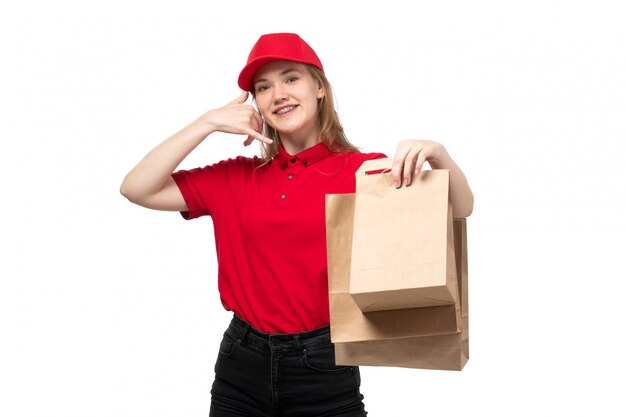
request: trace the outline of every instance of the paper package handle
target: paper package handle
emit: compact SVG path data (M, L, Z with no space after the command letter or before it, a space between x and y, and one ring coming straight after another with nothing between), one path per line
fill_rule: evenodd
M363 175L367 175L371 171L382 170L380 173L384 173L383 171L388 170L390 171L392 164L393 160L390 158L383 158L379 159L368 160L364 161L360 167L356 172L356 176Z
M365 171L365 175L369 175L382 174L391 172L391 169L389 168L385 168L387 169L379 169L375 170Z

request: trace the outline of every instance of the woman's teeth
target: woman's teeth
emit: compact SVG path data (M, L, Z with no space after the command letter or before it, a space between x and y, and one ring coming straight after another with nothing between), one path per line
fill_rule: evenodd
M284 108L276 112L276 114L281 115L286 113L294 109L296 107L294 106L290 106L285 108Z

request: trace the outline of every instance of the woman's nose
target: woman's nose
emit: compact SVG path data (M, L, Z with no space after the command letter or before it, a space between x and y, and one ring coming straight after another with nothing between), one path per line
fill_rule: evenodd
M273 88L273 98L275 102L282 101L283 101L287 98L287 94L285 88L282 86L278 85Z

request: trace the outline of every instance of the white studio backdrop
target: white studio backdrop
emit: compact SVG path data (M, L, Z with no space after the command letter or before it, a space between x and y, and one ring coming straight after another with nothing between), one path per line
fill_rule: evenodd
M206 417L219 341L232 315L222 309L217 291L215 251L210 217L186 222L177 214L145 210L126 201L118 192L123 177L150 149L211 108L221 106L240 94L235 81L251 47L263 32L298 32L318 52L334 87L338 109L350 140L366 151L382 151L392 156L398 141L411 138L441 141L466 174L475 194L475 209L468 221L469 243L471 359L462 372L362 367L362 390L370 416L549 415L625 415L619 382L626 369L623 361L624 245L624 164L626 129L626 29L618 2L537 1L509 2L483 0L423 2L229 2L29 1L0 6L0 164L3 200L0 219L0 415L10 417L52 416L75 417ZM201 166L240 154L253 155L259 147L242 147L243 137L214 134L190 155L180 168Z

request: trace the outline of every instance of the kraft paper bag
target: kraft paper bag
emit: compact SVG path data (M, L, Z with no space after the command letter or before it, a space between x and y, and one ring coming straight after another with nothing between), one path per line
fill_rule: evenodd
M364 312L445 305L454 305L458 292L452 238L452 210L449 194L449 170L427 170L414 177L410 186L397 189L393 186L392 174L384 168L391 168L392 159L378 159L364 162L356 174L356 199L354 211L354 231L352 247L351 276L349 293L359 307Z
M430 369L461 370L469 358L466 230L466 219L454 219L454 249L458 296L454 306L426 307L363 313L349 294L355 194L338 194L326 196L326 217L331 333L331 340L335 344L336 364L344 365L391 366ZM450 320L450 307L454 310L455 320Z

